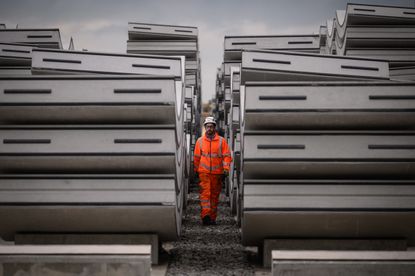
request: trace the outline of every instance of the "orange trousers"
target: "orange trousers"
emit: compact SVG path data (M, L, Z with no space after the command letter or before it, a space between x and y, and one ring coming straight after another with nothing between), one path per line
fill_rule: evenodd
M218 174L200 173L199 175L200 181L199 185L200 187L199 196L200 200L201 212L201 219L208 215L210 216L211 220L215 221L217 216L217 208L219 200L219 196L222 188L222 175Z

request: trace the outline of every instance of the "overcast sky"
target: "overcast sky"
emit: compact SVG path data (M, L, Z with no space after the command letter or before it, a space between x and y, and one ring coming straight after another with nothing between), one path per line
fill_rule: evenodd
M92 51L125 53L128 36L128 22L135 22L195 26L199 28L199 43L202 62L202 86L203 100L206 101L214 96L216 71L223 59L223 41L225 35L268 35L291 34L307 34L318 33L319 26L326 23L326 19L333 19L336 10L346 9L347 0L116 0L0 0L0 23L5 23L8 28L15 28L17 23L20 28L59 28L64 48L68 48L70 37L73 37L76 50L88 49ZM405 7L415 7L415 0L351 0L352 3L359 3L389 5Z

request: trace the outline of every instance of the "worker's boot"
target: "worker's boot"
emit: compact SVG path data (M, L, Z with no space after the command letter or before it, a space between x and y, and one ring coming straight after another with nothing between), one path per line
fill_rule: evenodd
M204 217L203 216L202 223L203 221L203 225L210 225L211 223L211 219L209 215L208 215Z

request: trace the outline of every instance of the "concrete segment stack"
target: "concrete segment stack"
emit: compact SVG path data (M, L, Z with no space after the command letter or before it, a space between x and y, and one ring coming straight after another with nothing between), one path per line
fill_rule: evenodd
M327 37L327 46L324 52L327 54L332 54L352 56L361 56L386 60L389 60L391 78L406 80L415 80L414 68L415 64L415 14L413 8L394 7L354 4L348 4L346 10L338 10L334 19L326 24L330 31Z
M22 44L10 43L4 43L0 42L0 75L31 75L31 67L32 49L35 47Z
M184 56L185 60L185 83L187 92L185 101L186 123L186 139L190 141L186 147L186 164L186 177L189 181L193 181L193 167L192 165L193 151L196 140L201 134L200 129L201 99L201 78L200 67L201 69L198 40L198 30L196 27L138 23L130 22L128 31L129 39L127 42L127 53L134 54L153 54L171 56Z
M266 52L271 52L280 51L281 55L288 54L295 55L294 51L300 53L319 53L322 39L320 35L282 35L280 36L226 36L224 43L224 61L217 76L216 105L215 116L222 120L223 117L224 124L219 124L230 145L235 157L234 168L231 172L228 181L228 189L230 193L232 212L240 214L239 206L241 205L236 203L238 197L241 202L242 191L240 179L241 175L241 164L240 153L241 151L240 116L243 116L243 112L240 108L240 103L243 99L240 98L241 75L240 70L243 61L242 55L253 55L250 59L246 57L244 62L251 62L251 64L246 64L246 73L249 67L251 74L244 74L244 82L251 78L256 79L259 75L261 80L272 80L275 73L278 68L271 69L274 66L278 66L278 63L271 60L267 61ZM265 63L272 67L264 67L269 68L271 73L267 74L263 69ZM265 55L262 59L255 58L254 55ZM300 66L294 64L295 70L301 70ZM292 51L287 53L285 50ZM280 64L284 67L284 63ZM240 219L240 215L236 216Z
M412 24L414 9L400 9L401 19L395 13L399 8L370 6L372 10L393 11L395 15L367 16L367 7L360 7L362 15L353 16L351 9L357 8L349 4L344 26L353 26L348 29L339 24L340 12L331 25L321 26L319 31L308 44L312 49L294 49L282 49L276 41L261 49L259 41L255 41L249 36L244 40L231 42L230 37L225 37L224 63L217 81L217 95L224 95L229 84L229 93L239 96L239 100L226 105L226 95L218 100L218 114L223 111L229 129L225 129L235 154L239 149L234 147L240 142L240 171L236 170L230 181L231 204L242 226L242 242L246 245L262 245L264 239L316 239L342 239L405 238L410 245L415 243L414 207L412 203L415 196L413 189L415 157L414 152L415 129L414 82L396 81L394 70L411 70L411 50L406 51L408 59L397 58L398 44L411 48ZM370 27L372 38L363 35L353 40L351 34L367 32ZM234 128L235 115L234 109L239 109L239 130ZM338 38L344 38L344 45L351 46L334 50L339 43ZM396 43L388 35L393 33L395 37L406 32ZM346 54L351 49L362 51L361 55ZM382 58L377 57L377 47L382 47ZM241 48L228 50L227 45ZM364 28L357 22L368 22ZM226 67L231 67L228 77L226 73ZM238 84L232 80L240 78Z
M297 200L295 196L283 196L290 206L274 206L269 202L282 203L279 199L270 200L273 193L269 189L262 200L250 200L252 196L261 194L256 184L265 179L279 193L281 187L274 180L300 179L305 182L352 179L361 181L369 179L374 181L386 178L396 181L402 179L413 179L412 167L415 161L412 149L414 123L411 114L412 102L396 103L398 101L412 97L413 83L373 82L388 79L387 63L375 60L287 53L243 52L241 72L241 95L244 114L241 119L242 133L242 155L243 207L242 224L243 244L261 243L266 237L315 238L346 238L379 237L379 231L370 227L385 209L381 206L386 199L376 196L379 188L373 184L370 198L376 203L370 208L361 206L351 197L345 200L342 206L338 200L331 207L314 206L312 202L316 195L309 194ZM333 222L343 219L336 212L347 212L353 207L351 214L339 233L334 226L327 233L308 226L308 233L301 232L301 224L291 224L289 237L283 230L289 223L279 224L282 220L279 216L282 212L289 220L296 214L304 212L302 223L320 221L312 212L323 211L324 216L333 215ZM392 199L392 204L396 204L395 219L413 208L398 198ZM358 233L353 227L368 210L373 213L364 219L370 222L367 231ZM410 231L390 231L390 235L413 239ZM394 221L406 227L412 228L403 219ZM295 194L296 185L291 185L289 194ZM261 220L268 227L257 227ZM364 82L351 82L351 80L364 80ZM262 68L254 62L264 64ZM315 103L314 108L306 108ZM310 64L323 65L314 67ZM275 79L281 82L270 82ZM328 202L322 198L322 203ZM255 81L257 77L261 82Z
M35 48L58 49L62 49L62 44L60 34L58 29L12 29L0 28L0 75L31 75L31 67L32 49Z
M3 36L3 31L0 35L1 48L5 54L0 57L0 94L0 134L2 142L0 149L2 187L0 194L2 205L0 213L3 222L0 234L3 239L14 240L16 233L76 233L80 235L87 233L116 233L157 234L160 241L177 239L180 234L182 211L185 204L186 161L185 110L185 58L181 56L169 56L69 51L39 48L45 45L62 45L51 41L39 43L27 42L19 38L13 41L13 36ZM39 30L25 30L25 36L40 39ZM60 36L53 33L51 38Z

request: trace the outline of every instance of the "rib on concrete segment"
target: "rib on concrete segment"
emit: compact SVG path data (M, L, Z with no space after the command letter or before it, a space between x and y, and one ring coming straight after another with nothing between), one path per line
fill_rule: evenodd
M0 255L149 255L151 252L151 245L10 245L2 245L0 248Z
M405 251L312 251L272 251L273 265L272 271L274 275L290 275L294 276L305 275L309 276L314 275L326 276L331 275L355 275L359 276L378 275L395 275L410 276L414 275L415 269L415 252Z

